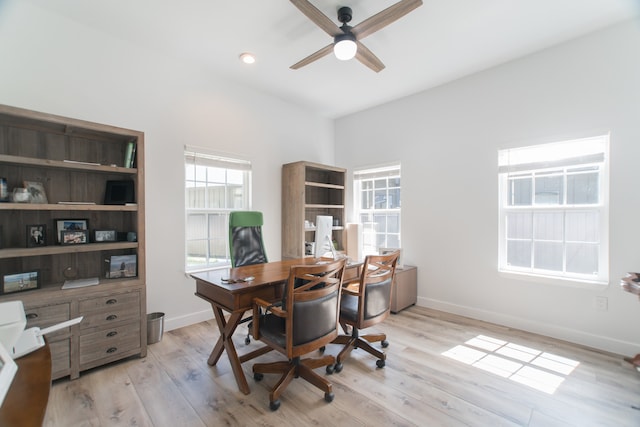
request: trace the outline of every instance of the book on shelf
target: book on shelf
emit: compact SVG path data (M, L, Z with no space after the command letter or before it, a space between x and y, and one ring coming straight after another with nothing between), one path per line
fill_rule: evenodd
M124 167L128 168L132 168L135 162L135 158L136 144L134 141L131 141L127 143L125 154Z

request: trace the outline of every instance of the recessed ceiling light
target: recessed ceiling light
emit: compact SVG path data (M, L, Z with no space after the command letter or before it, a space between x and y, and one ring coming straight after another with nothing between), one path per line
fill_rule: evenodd
M239 55L241 61L246 64L252 64L256 62L256 58L254 54L246 52L245 52Z

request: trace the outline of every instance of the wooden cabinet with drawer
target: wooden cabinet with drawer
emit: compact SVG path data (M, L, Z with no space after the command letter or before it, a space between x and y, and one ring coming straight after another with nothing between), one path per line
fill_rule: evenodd
M140 353L141 347L141 297L139 292L129 292L84 299L79 302L79 312L83 317L80 327L79 345L80 351L80 370L87 369L134 354Z

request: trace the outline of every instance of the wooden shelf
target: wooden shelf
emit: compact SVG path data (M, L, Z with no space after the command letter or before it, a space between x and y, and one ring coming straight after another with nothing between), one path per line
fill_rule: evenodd
M79 204L44 204L22 203L0 203L0 210L14 210L37 211L109 211L120 212L129 211L133 212L138 210L138 206L118 205Z
M0 155L0 162L16 165L39 167L40 168L51 168L81 171L88 171L92 173L100 172L107 173L118 173L132 175L137 174L137 169L106 165L102 165L88 162L64 161L53 160L19 156L9 155Z
M341 226L332 227L332 239L337 242L339 251L343 249L343 231L346 218L345 213L345 189L346 169L333 166L301 161L283 165L282 177L282 259L293 258L300 258L305 256L305 242L314 242L316 227L305 227L306 222L316 222L316 216L321 215L333 216Z
M63 245L28 248L14 248L0 249L0 259L5 259L19 257L26 257L52 255L70 253L78 253L110 250L123 249L134 249L138 247L138 242L111 242L107 243L92 243L72 245Z

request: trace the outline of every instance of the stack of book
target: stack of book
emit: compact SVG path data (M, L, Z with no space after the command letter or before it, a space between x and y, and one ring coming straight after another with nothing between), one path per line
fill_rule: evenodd
M132 168L135 166L136 152L136 143L133 141L127 143L126 151L125 154L124 167L128 168Z

